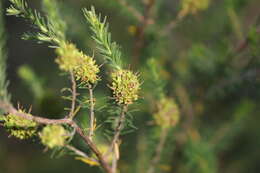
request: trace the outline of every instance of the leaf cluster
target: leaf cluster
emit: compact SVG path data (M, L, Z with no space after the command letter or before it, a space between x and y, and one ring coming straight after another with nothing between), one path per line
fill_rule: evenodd
M111 33L109 33L108 29L108 25L106 22L106 17L102 20L100 15L97 15L93 6L92 5L91 10L83 9L83 10L85 17L90 25L90 27L91 31L95 34L92 37L95 41L97 45L97 48L103 56L105 60L106 61L114 68L118 70L121 69L123 65L121 59L121 53L119 45L115 42L111 41Z

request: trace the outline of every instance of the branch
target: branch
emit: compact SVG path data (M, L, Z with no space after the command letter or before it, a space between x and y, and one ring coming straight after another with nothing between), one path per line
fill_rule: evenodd
M19 116L25 119L34 121L40 124L65 124L69 125L74 128L75 128L76 132L80 135L86 144L87 144L97 157L101 166L102 166L107 173L112 173L112 171L109 165L106 161L101 153L97 148L95 144L93 143L89 137L85 135L82 129L72 120L67 118L61 119L52 119L44 118L37 116L30 116L29 114L20 112L17 110L11 105L4 102L0 101L0 108L6 112Z
M122 129L123 129L124 126L125 114L127 111L127 107L128 106L124 105L121 112L118 124L115 130L114 136L111 144L111 148L113 149L115 144L118 140Z
M152 10L154 6L155 2L155 1L152 0L145 3L143 4L145 5L144 7L145 9L143 19L140 24L137 31L136 38L134 46L133 55L133 66L135 66L139 64L139 60L141 55L142 49L144 48L145 44L145 31L149 25L153 24L154 22L153 16L152 14Z
M161 158L161 153L162 155L163 148L165 144L169 130L169 128L163 128L162 131L160 138L159 144L158 144L155 152L155 156L153 158L150 163L150 166L147 172L148 173L154 173L155 171L155 166L157 165Z
M0 101L0 109L4 110L4 111L14 115L19 116L25 119L29 120L34 121L40 124L71 124L72 121L71 120L66 118L60 119L52 119L44 118L36 116L29 116L31 115L26 113L20 112L16 109L10 104Z
M81 151L73 146L69 145L65 145L66 148L74 152L76 155L88 158L90 157L85 153Z
M108 173L113 173L111 168L110 167L108 163L105 159L102 154L97 148L96 146L91 140L88 136L84 135L84 133L82 129L74 122L72 125L76 130L77 133L82 137L85 142L95 154L99 160L99 161L101 165L105 170Z
M121 112L119 119L119 121L115 130L114 136L112 141L110 149L109 148L108 153L112 152L114 150L113 156L112 169L112 173L116 173L117 164L118 158L118 154L115 153L118 151L115 151L119 148L116 148L116 146L118 142L119 137L122 130L124 128L125 114L127 111L127 105L124 105Z
M71 109L68 117L72 119L74 115L76 102L77 93L76 88L76 83L75 78L73 72L70 72L71 80L72 87L71 90L72 94Z
M97 159L91 158L85 153L74 147L70 145L66 145L65 147L70 150L74 152L76 155L81 156L88 159L89 160L90 160L98 164L100 163L96 160Z
M139 22L143 22L144 18L144 16L137 10L129 4L124 0L116 0L119 4L127 9Z
M162 29L161 36L165 36L171 32L171 30L173 30L177 25L178 24L183 20L184 16L179 15L174 19L172 20Z
M92 138L94 134L94 125L95 121L94 110L94 101L93 92L93 88L89 85L88 89L89 89L90 105L90 126L89 137L92 141Z

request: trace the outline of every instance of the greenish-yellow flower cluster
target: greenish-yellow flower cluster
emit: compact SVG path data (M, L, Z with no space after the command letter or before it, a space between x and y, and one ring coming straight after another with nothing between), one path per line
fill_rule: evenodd
M179 17L183 17L187 15L192 14L192 15L196 14L200 11L202 11L208 8L210 0L182 0L181 3L181 10L179 14Z
M65 144L67 137L68 139L68 133L64 128L63 126L59 125L48 125L43 128L39 135L42 143L43 144L50 148L59 147L65 146L63 145Z
M37 129L37 123L31 120L28 120L16 115L10 114L8 114L8 115L4 117L4 125L10 133L11 135L16 137L20 139L26 139L31 137L36 134L35 133ZM31 116L30 114L27 115Z
M115 71L111 74L112 80L112 84L110 87L113 91L113 96L117 103L120 104L128 105L131 104L138 99L138 93L140 89L140 82L139 82L137 74L134 74L132 71L128 70L124 70L120 69L120 70Z
M167 98L163 97L157 104L157 111L154 115L154 117L156 124L164 128L175 127L179 120L179 109L177 105L173 99L171 98Z
M93 58L84 54L84 53L78 50L74 44L68 43L62 43L60 47L56 49L56 52L58 56L56 59L56 62L59 66L61 70L68 72L72 71L75 75L77 80L80 80L81 82L88 83L94 83L98 81L99 79L98 74L100 70L99 71L99 66L98 66Z

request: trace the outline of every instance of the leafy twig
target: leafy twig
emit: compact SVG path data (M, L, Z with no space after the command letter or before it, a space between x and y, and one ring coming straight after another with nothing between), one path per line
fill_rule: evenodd
M7 103L0 101L0 108L5 111L5 112L10 113L16 116L19 116L25 119L34 121L40 124L65 124L69 125L75 129L78 135L82 136L81 137L84 141L87 144L97 157L101 166L102 166L107 173L112 173L112 169L110 167L108 163L105 159L102 154L88 136L86 136L81 128L72 120L67 118L59 119L52 119L44 118L37 116L31 116L28 114L20 112L17 110L11 105Z
M4 21L2 11L3 11L2 6L2 2L0 2L0 36L0 99L5 100L3 101L8 101L10 100L10 96L7 91L8 83L6 79L6 60L7 58L5 48L5 44L4 27Z
M94 7L92 5L91 10L83 9L84 15L91 27L90 27L93 33L94 33L92 37L97 44L97 48L104 58L112 67L116 69L121 69L122 67L121 54L120 48L117 44L116 42L112 42L111 39L111 35L108 31L108 25L106 22L106 18L104 18L102 22L100 15L98 16L95 11Z

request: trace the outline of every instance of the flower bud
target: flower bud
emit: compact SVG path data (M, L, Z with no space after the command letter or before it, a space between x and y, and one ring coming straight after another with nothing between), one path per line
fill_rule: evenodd
M74 72L77 80L79 80L84 83L95 83L100 79L98 75L96 74L100 71L98 66L95 64L95 60L91 57L85 55L80 59L80 63L75 67Z
M43 128L39 135L42 143L43 144L50 148L59 147L65 146L63 145L65 144L67 137L68 139L68 133L64 128L63 126L59 125L48 125Z
M119 104L123 104L127 105L131 104L138 99L138 93L140 89L140 84L138 78L138 76L131 71L129 70L123 70L121 69L116 71L111 74L112 80L112 84L110 87L113 91L113 96L117 103Z
M59 66L61 70L68 72L72 71L75 75L77 80L80 80L81 82L88 83L94 83L98 81L99 79L98 75L99 71L100 71L98 66L93 58L84 54L84 53L79 51L75 46L74 44L68 43L62 43L60 47L55 50L58 55L57 59L56 57L56 62Z
M157 104L157 111L154 115L154 117L156 124L164 128L168 128L171 127L176 126L179 120L179 109L177 105L173 99L171 98L162 98Z
M16 115L10 114L8 114L8 115L4 117L4 125L10 133L11 135L16 137L20 139L26 139L31 137L36 134L35 133L37 129L37 123L31 120L28 120ZM32 116L29 114L28 114L28 115Z

